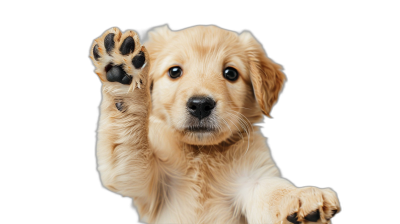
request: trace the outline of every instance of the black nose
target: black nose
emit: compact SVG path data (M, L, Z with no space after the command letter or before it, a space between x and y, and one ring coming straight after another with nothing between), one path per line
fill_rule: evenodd
M210 115L212 111L215 106L216 102L211 98L207 97L192 97L188 100L187 104L187 108L191 115L198 118L200 120Z

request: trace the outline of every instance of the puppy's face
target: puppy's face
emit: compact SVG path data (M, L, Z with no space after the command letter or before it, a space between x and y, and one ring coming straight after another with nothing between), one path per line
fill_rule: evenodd
M176 32L170 31L166 26L150 33L150 40L146 45L151 56L151 63L150 76L152 84L152 114L164 122L179 135L181 140L186 143L200 145L217 144L238 133L242 134L250 132L250 124L262 117L262 111L269 111L276 98L281 86L276 87L277 79L281 84L284 78L278 67L267 59L258 43L247 33L241 35L215 27L195 27ZM276 79L270 84L279 89L274 92L268 93L267 78L261 61L265 59L269 66L274 71L270 78ZM265 102L264 98L268 98L267 94L277 94L271 102ZM251 84L258 84L257 88Z

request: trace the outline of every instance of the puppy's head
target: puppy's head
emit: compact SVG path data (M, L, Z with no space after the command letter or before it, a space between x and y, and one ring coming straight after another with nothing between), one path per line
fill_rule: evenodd
M164 26L149 33L149 40L146 45L151 57L150 80L152 84L152 114L164 122L179 135L183 142L191 144L202 145L217 144L236 135L243 135L251 129L250 125L262 119L262 113L268 116L273 105L276 101L285 79L280 67L267 58L261 46L250 33L246 32L239 34L212 26L198 26L175 32Z

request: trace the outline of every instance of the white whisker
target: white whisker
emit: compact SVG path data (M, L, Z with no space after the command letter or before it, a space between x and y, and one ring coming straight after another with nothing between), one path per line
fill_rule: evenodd
M233 134L233 133L229 125L225 119L221 117L218 117L222 119L222 120L226 125L230 131L232 136Z
M232 122L233 125L237 128L238 132L240 135L244 143L244 137L241 131L237 125L231 120L227 118L227 120Z
M229 110L228 113L230 112L234 112L238 114L239 115L237 115L230 113L232 115L237 117L239 122L245 126L246 127L242 129L246 132L248 139L247 138L248 145L245 154L247 153L250 147L250 144L251 134L254 130L253 131L253 127L251 123L244 115L239 112L231 110ZM244 117L247 120L242 119L240 116ZM249 129L249 128L251 127L251 133Z

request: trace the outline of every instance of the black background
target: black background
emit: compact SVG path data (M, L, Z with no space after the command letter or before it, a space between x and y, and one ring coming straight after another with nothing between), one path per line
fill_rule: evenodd
M213 24L223 28L239 32L249 30L263 45L269 57L283 66L288 80L277 104L272 111L273 119L266 119L262 130L267 138L274 158L283 175L297 186L306 186L329 187L337 192L344 211L334 219L334 223L346 223L352 220L356 197L359 193L359 177L355 174L360 172L359 162L362 158L359 143L361 138L355 134L363 127L357 112L361 105L359 88L354 80L360 80L363 75L355 69L359 52L357 35L364 23L363 17L352 17L352 11L340 6L330 12L329 6L323 6L317 11L312 9L293 11L275 8L254 10L259 6L253 5L253 10L241 9L222 9L214 11L193 12L180 9L146 12L144 7L121 7L120 11L91 9L86 11L76 8L68 13L60 16L55 12L42 21L45 24L54 19L58 24L51 26L50 46L40 46L41 50L58 53L48 58L47 65L57 69L50 73L58 85L47 85L57 100L50 100L53 116L46 119L52 124L51 135L57 146L53 148L51 159L46 152L45 158L50 166L44 166L43 176L47 184L38 194L44 204L37 209L48 211L34 213L39 218L48 217L44 214L50 213L56 215L50 220L125 223L134 223L137 219L137 215L131 204L131 199L121 197L102 188L96 168L95 148L98 108L101 99L100 82L93 72L94 68L89 58L89 48L93 40L111 27L116 26L122 30L133 29L142 35L151 27L167 24L173 30L183 29L189 26Z

